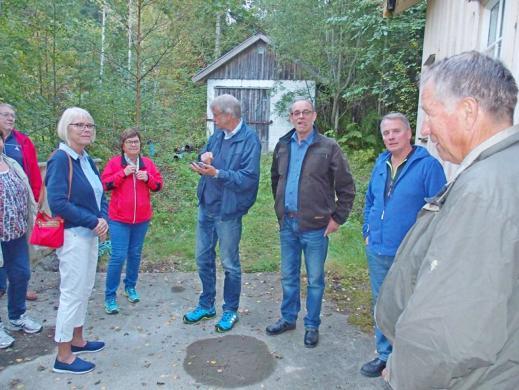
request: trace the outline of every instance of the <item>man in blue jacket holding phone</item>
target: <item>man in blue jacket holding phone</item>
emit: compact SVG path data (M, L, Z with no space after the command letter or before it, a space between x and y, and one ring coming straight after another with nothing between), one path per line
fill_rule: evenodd
M364 214L363 235L365 240L372 294L373 304L376 302L380 288L392 264L398 248L408 231L415 222L419 211L425 203L425 198L432 197L442 188L446 181L442 166L425 148L411 144L412 132L407 117L400 113L389 113L382 118L380 126L381 133L386 149L377 159L374 166L366 195ZM361 369L362 374L369 377L379 377L393 348L379 328L375 327L376 348L378 355L375 359L364 364Z
M217 332L230 331L239 319L238 311L241 288L241 270L239 252L239 245L242 229L242 216L246 214L256 199L259 185L261 144L255 131L246 125L242 119L240 103L235 97L225 94L214 99L210 105L216 129L200 155L200 162L191 163L191 169L201 175L198 187L199 210L196 235L196 259L202 290L197 307L183 316L184 323L190 324L215 317L216 278L215 247L219 241L220 256L225 275L223 298L223 315L215 326Z

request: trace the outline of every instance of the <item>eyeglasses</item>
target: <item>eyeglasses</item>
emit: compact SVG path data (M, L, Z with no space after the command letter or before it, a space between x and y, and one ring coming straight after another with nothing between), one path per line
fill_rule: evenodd
M138 145L140 144L140 140L126 140L123 142L127 145Z
M14 119L16 118L16 115L13 113L6 112L4 113L0 113L0 116L7 117L5 118L10 117Z
M71 126L73 126L77 128L78 129L82 130L86 129L91 130L95 129L96 126L94 124L84 123L72 123L68 125Z
M304 110L302 111L296 111L291 113L290 115L297 118L298 116L299 118L302 114L305 117L311 116L310 115L314 112L310 110Z

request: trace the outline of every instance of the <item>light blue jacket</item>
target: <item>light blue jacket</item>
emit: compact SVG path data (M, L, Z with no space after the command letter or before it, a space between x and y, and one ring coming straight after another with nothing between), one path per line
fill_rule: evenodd
M381 153L375 163L366 195L364 214L363 237L368 237L368 249L376 254L386 256L394 256L405 235L415 222L419 211L425 203L425 198L434 196L443 186L447 182L441 164L424 148L417 145L415 150L406 162L393 187L391 196L386 199L384 195L388 173L387 161L391 155L388 151Z

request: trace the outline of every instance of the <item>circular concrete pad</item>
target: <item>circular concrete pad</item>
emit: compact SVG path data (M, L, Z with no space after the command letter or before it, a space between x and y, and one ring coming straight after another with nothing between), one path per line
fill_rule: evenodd
M199 340L187 346L186 355L183 365L185 371L200 383L226 388L233 388L250 385L261 381L267 378L274 372L276 361L265 343L253 337L237 335L229 335L223 337Z

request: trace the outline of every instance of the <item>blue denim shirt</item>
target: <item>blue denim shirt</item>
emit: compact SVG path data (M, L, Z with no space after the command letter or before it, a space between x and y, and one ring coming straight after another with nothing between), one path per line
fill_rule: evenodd
M308 148L313 142L315 134L315 130L313 130L309 137L299 143L298 142L297 132L294 132L291 138L290 145L290 158L285 195L285 210L288 212L298 212L298 196L299 184L302 166L303 161Z

